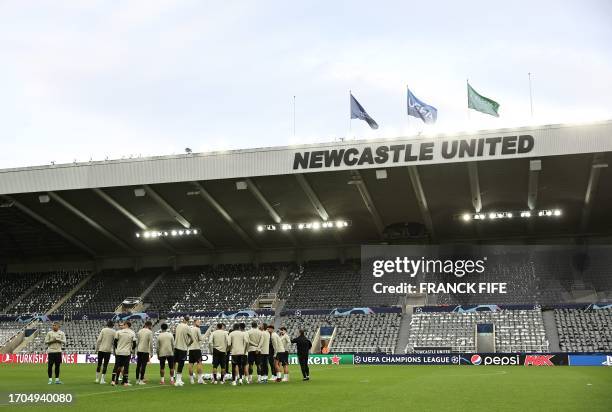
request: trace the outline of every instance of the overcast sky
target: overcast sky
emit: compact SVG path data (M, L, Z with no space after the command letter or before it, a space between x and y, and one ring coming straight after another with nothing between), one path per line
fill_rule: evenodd
M112 158L180 153L187 147L200 151L270 146L328 141L349 135L349 88L381 128L371 131L365 122L353 120L351 138L410 136L425 128L415 119L406 117L405 89L408 84L417 97L438 108L438 123L424 131L458 131L474 129L612 119L612 0L552 1L341 1L104 1L82 0L68 1L0 0L0 168ZM473 112L468 116L466 106L466 77L478 92L501 103L499 119ZM528 72L533 74L534 120L530 119ZM293 133L293 95L296 99L296 137Z

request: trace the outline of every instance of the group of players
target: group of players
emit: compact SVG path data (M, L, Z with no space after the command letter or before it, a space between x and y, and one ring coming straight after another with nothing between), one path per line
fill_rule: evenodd
M288 361L291 345L296 343L298 358L302 370L303 380L309 380L308 353L312 345L301 329L299 336L294 339L290 338L285 327L281 327L278 334L272 325L260 324L254 321L248 331L244 323L235 323L231 331L226 331L224 323L218 323L215 330L210 334L208 345L212 358L212 373L210 377L213 384L224 384L226 379L231 379L232 385L253 383L253 375L256 370L258 383L267 383L270 378L276 382L289 381ZM130 321L119 322L119 330L115 330L113 321L109 321L106 327L101 330L97 339L96 348L98 355L95 383L106 384L105 378L111 354L115 353L115 361L110 384L117 385L132 386L128 378L131 355L136 354L136 385L144 385L146 368L153 354L153 344L154 338L151 321L145 321L143 328L136 333L132 330ZM170 384L183 387L183 368L187 360L190 383L206 384L202 366L202 353L201 346L204 339L200 329L201 321L197 319L190 323L189 317L185 315L177 325L173 335L169 330L168 324L163 323L157 339L157 354L160 365L160 384L165 384L165 364L169 366ZM51 384L51 362L49 368L49 378Z

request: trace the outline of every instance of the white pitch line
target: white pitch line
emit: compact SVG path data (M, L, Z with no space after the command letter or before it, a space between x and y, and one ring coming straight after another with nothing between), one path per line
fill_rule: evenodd
M92 396L107 394L114 394L118 393L136 391L150 389L159 389L170 386L160 385L158 386L151 386L136 388L126 389L120 388L116 388L119 390L113 391L112 389L107 391L101 392L88 393L80 395L77 395L76 398Z
M467 374L463 375L453 374L444 374L444 376L455 377L463 377L467 378L475 376L488 376L499 375L503 375L507 374L507 371L496 371L498 372L487 373Z

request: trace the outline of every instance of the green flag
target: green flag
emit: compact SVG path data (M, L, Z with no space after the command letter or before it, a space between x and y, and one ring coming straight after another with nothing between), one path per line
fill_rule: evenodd
M498 110L500 105L493 100L483 96L478 93L467 83L468 101L468 107L477 111L497 117L499 117Z

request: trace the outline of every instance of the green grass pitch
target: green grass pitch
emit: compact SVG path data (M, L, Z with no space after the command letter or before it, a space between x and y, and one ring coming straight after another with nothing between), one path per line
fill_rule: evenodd
M361 365L311 366L311 382L301 382L298 367L291 367L291 382L233 387L229 385L191 385L187 383L181 388L159 385L158 365L149 365L147 371L148 385L125 388L94 384L95 365L62 365L62 378L64 385L47 385L46 365L5 365L0 365L0 391L5 398L7 392L70 392L76 397L73 406L38 406L17 408L39 410L67 408L77 411L152 411L156 412L190 410L257 411L321 411L334 410L435 411L526 411L530 410L571 411L612 411L612 368L596 367L545 367L449 366L367 366ZM0 410L14 409L9 406L1 406ZM206 365L205 372L210 372L210 365ZM130 379L134 375L132 367Z

